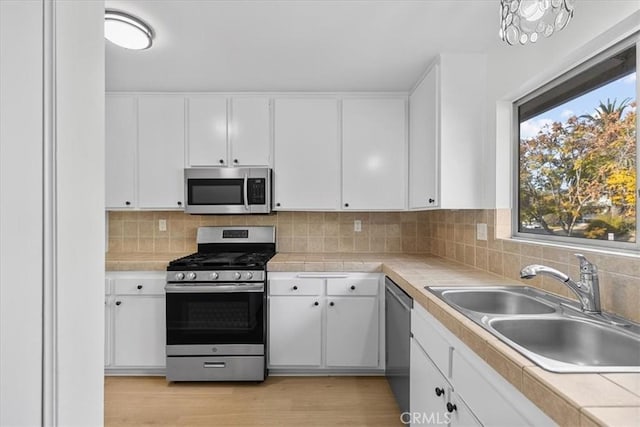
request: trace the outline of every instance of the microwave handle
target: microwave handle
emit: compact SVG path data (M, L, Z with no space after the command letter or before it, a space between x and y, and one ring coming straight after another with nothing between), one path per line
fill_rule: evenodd
M244 195L244 204L245 210L249 211L248 192L248 175L244 173L243 193Z

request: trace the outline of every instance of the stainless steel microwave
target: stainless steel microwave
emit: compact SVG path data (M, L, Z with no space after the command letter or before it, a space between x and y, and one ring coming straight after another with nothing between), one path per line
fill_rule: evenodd
M185 197L186 201L185 212L193 214L262 214L271 212L271 178L272 174L270 168L186 168L184 172L185 182Z

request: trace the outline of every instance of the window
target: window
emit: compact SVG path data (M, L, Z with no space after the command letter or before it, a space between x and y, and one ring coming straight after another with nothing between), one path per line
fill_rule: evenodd
M518 127L518 146L517 209L513 209L516 236L577 243L634 248L638 248L638 190L636 178L638 174L637 133L636 109L638 85L636 81L636 43L627 42L611 49L515 103Z

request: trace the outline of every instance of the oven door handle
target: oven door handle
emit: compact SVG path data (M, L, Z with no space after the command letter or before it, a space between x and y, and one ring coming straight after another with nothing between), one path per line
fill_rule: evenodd
M248 191L248 175L244 173L243 193L244 191L244 204L245 210L249 211Z
M247 293L251 292L256 293L264 292L264 284L258 284L238 285L234 284L228 285L184 285L166 284L165 289L166 293Z

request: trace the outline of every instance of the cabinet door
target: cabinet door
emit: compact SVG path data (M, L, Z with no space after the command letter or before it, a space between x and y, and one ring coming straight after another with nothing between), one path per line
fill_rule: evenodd
M223 166L227 164L227 100L223 97L211 96L191 97L187 99L188 130L187 134L188 148L188 165L193 166Z
M275 103L274 186L275 210L334 210L339 207L340 195L340 162L338 116L338 104L336 99L277 99Z
M317 367L321 366L322 316L322 305L319 297L275 296L270 296L269 301L269 340L268 345L270 366L310 366Z
M111 363L110 350L111 352L111 343L110 334L111 330L110 323L111 317L110 313L111 309L111 299L109 296L105 296L104 315L105 315L104 334L104 366L109 366Z
M114 316L114 356L113 365L120 367L128 366L151 367L160 367L165 366L165 344L166 340L165 323L165 298L158 296L115 296L113 316Z
M410 117L409 140L409 209L418 209L437 206L438 202L437 190L438 164L437 148L438 138L438 65L435 65L426 76L410 97L409 104Z
M330 367L377 367L379 363L379 325L378 302L377 297L327 297L326 364Z
M183 206L184 185L184 98L176 96L145 96L138 99L139 134L138 147L139 157L139 208L179 208Z
M271 130L270 107L268 98L234 98L231 102L231 111L229 124L230 160L233 165L248 166L268 166L270 162L270 140Z
M406 205L406 99L390 98L392 99L347 99L343 101L342 127L343 131L343 208L351 210L388 210L405 209Z
M426 425L447 424L450 417L446 409L447 397L446 393L450 388L449 384L443 375L436 367L415 339L411 339L411 346L410 373L410 399L411 425Z
M112 209L133 208L136 200L135 194L136 148L137 135L136 98L132 96L116 95L108 95L105 99L105 136L106 198L106 209Z
M482 427L483 425L475 416L475 415L456 392L449 390L448 394L449 396L447 404L448 406L447 411L451 427ZM503 423L495 424L484 424L488 426L504 426L515 427L519 425L529 425L527 424L510 424L508 421ZM450 408L452 412L448 412Z

